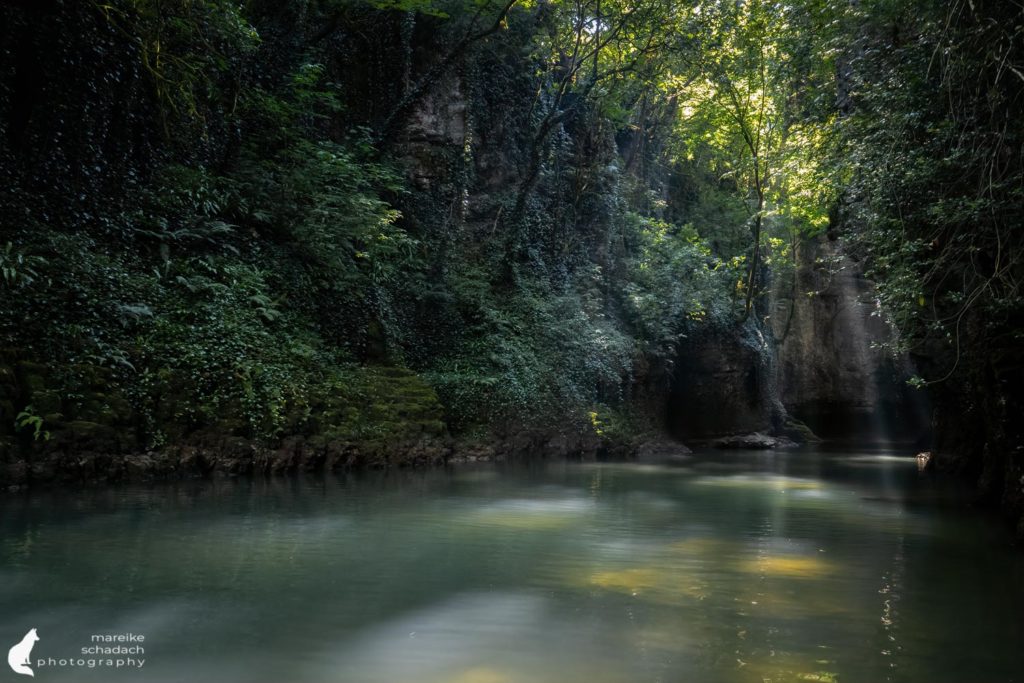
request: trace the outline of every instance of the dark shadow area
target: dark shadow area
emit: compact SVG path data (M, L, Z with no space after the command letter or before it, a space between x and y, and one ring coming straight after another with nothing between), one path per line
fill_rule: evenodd
M734 434L770 430L772 426L771 413L771 384L762 350L751 341L734 334L721 332L689 345L679 353L667 406L666 422L669 433L681 440L710 438Z

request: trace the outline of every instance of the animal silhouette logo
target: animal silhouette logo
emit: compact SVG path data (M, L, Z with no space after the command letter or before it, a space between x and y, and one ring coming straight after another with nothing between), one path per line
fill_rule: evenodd
M16 673L35 677L34 673L30 666L30 653L35 644L39 639L36 628L32 628L21 640L21 641L9 649L8 658L8 664Z

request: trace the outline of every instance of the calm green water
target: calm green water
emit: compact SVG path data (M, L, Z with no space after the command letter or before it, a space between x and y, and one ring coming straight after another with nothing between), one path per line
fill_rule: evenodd
M998 522L960 508L955 493L918 477L913 459L878 453L794 453L718 453L666 464L550 464L529 467L489 466L318 479L207 482L9 496L0 500L0 650L14 644L33 626L41 637L30 658L75 656L92 634L129 632L146 636L143 669L35 667L36 681L191 681L227 683L651 683L799 681L973 683L1024 680L1024 560ZM2 667L0 680L27 680Z

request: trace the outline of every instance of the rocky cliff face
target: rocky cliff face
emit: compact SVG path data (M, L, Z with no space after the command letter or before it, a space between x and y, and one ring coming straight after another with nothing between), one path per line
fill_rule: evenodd
M772 370L773 361L771 344L755 323L751 321L734 329L721 329L684 345L680 352L667 408L669 429L677 437L684 440L700 440L740 433L774 431L775 386Z
M698 440L754 431L799 438L817 437L862 442L920 439L927 428L927 411L921 396L905 384L914 371L908 359L895 360L881 345L892 340L894 332L878 313L873 287L856 263L844 254L841 243L823 236L800 242L791 271L774 272L766 306L747 322L698 338L681 347L667 410L668 428L680 439Z
M895 360L881 345L892 340L894 332L879 313L872 283L865 278L861 269L844 252L840 241L821 236L801 242L797 248L794 271L776 279L770 292L771 307L770 326L776 347L779 397L788 412L823 437L873 441L891 438L918 439L926 420L922 397L905 383L914 372L908 359Z

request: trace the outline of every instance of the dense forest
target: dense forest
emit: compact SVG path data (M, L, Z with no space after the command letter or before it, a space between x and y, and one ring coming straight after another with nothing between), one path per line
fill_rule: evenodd
M136 472L255 471L429 462L538 452L557 455L629 454L667 432L692 440L757 432L770 444L824 437L853 403L864 419L846 425L862 433L869 421L921 442L932 424L937 463L979 481L985 494L1019 519L1024 511L1024 435L1021 431L1024 246L1024 6L1000 0L723 1L719 0L26 0L0 5L0 480L9 485L53 479L118 479ZM856 300L860 334L827 329L845 295Z

